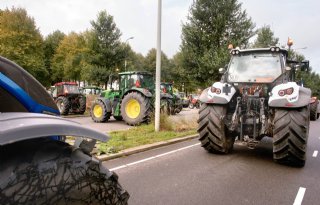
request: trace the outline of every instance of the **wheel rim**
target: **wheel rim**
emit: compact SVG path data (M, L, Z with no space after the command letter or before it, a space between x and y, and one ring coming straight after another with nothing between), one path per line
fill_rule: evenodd
M100 118L102 116L103 112L102 107L99 105L95 105L93 109L93 113L95 117Z
M126 113L129 118L137 118L139 116L141 107L140 108L140 103L135 99L130 99L126 105L125 109Z

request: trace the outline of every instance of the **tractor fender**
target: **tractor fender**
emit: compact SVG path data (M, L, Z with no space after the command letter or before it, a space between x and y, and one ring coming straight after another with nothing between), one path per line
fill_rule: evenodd
M110 100L106 98L100 97L99 97L95 100L98 101L102 101L106 107L107 111L108 112L112 112L112 104Z
M134 91L138 92L147 97L151 98L153 96L151 92L147 89L137 88L131 88L131 89L126 92L125 92L123 96L127 95L129 93Z
M171 94L167 93L161 93L160 96L161 99L173 99L173 96Z
M229 103L232 98L236 92L236 89L231 85L227 83L215 82L212 86L204 90L200 96L199 100L203 103L212 104L225 104ZM219 92L212 92L212 90L211 88L219 89L220 90L220 94Z
M104 141L104 142L108 140L109 136L100 132L87 128L86 128L78 123L67 119L55 116L45 114L17 112L10 113L0 113L0 145L4 145L17 142L19 141L52 136L68 136L85 137L97 140Z
M269 97L268 105L271 107L294 107L292 108L299 107L303 107L309 105L311 96L311 90L308 88L302 87L298 85L294 82L287 82L289 83L284 83L276 86L272 89L270 99ZM292 87L293 91L290 95L286 94L286 89L291 89ZM284 92L283 96L278 93L283 93Z

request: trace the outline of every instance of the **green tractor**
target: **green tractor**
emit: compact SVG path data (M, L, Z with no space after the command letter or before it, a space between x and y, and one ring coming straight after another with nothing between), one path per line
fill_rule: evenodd
M167 114L172 115L179 113L180 113L183 108L183 105L182 100L179 94L180 93L175 93L173 87L173 83L163 82L160 84L161 92L161 105L162 109L164 107L166 108L162 110L166 110Z
M132 71L120 73L116 75L111 75L108 82L107 90L103 91L100 96L94 101L92 105L90 114L93 121L99 123L108 121L112 115L116 120L123 120L129 125L135 126L145 122L149 122L152 109L152 103L154 94L155 86L153 76L151 73L142 71Z

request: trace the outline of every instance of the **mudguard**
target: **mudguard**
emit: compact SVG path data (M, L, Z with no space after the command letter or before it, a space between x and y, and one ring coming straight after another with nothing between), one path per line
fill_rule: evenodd
M308 88L302 87L298 85L294 82L290 82L282 84L276 86L272 89L270 98L269 99L268 103L270 107L290 107L294 108L307 106L310 102L311 94L311 90ZM282 91L288 89L293 87L293 93L289 95L285 94L284 96L279 96L279 91Z
M236 92L236 89L231 85L227 83L216 82L211 86L217 89L220 89L220 93L214 93L211 91L211 87L208 88L203 91L199 98L202 103L213 104L225 104L229 103L233 96Z
M107 111L108 112L112 112L112 104L110 100L106 98L100 97L95 100L97 101L101 101L105 104Z
M147 89L137 88L134 87L132 88L126 92L123 96L124 96L130 92L134 91L138 92L147 97L151 97L150 98L153 96L151 92Z
M167 93L160 93L160 98L163 99L173 99L173 96L171 94Z
M16 113L12 112L10 113L0 113L0 145L4 145L24 140L53 136L59 135L60 136L69 136L86 137L97 140L103 141L107 141L109 138L109 136L91 129L86 128L79 124L73 121L67 119L45 114L27 113Z
M45 113L49 113L55 115L60 115L59 111L51 96L38 81L21 67L13 62L7 59L0 56L0 112L26 112Z

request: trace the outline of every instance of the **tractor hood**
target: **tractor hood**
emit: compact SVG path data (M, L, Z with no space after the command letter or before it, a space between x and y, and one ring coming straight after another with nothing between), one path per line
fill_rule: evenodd
M69 136L86 137L102 141L106 141L110 138L107 135L84 127L78 123L73 121L51 115L30 113L16 113L0 113L0 145L3 145L25 140L44 137L55 136Z

